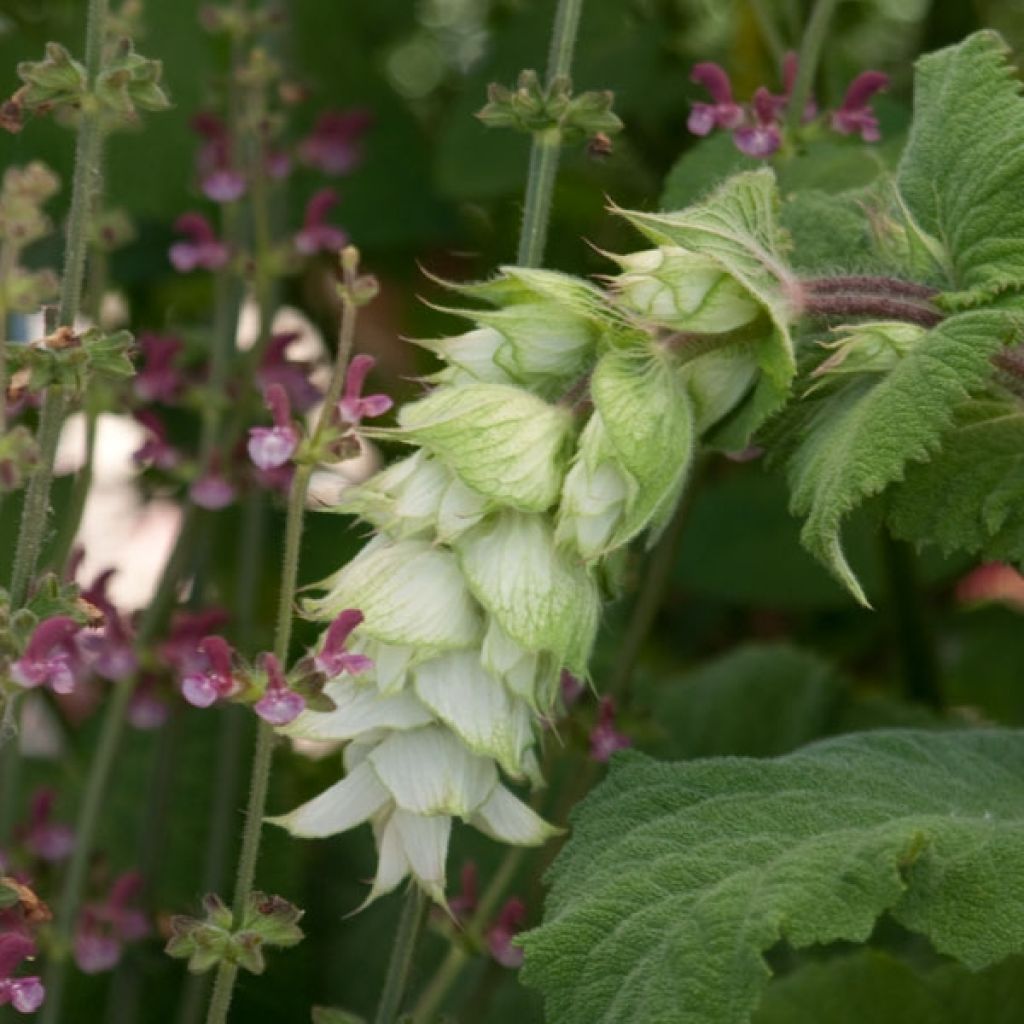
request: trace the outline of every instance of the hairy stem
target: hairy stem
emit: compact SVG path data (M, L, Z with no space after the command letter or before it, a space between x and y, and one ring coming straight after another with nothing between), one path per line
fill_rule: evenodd
M420 930L427 911L427 896L414 881L409 885L392 948L383 992L375 1018L375 1024L395 1024L404 1000Z
M254 886L274 744L274 728L261 719L250 776L250 788L234 890L233 909L236 926L240 921ZM297 467L292 483L286 522L285 546L275 634L274 653L282 664L286 663L290 646L306 498L313 465L306 464ZM332 420L335 408L341 395L354 341L357 307L347 298L343 302L342 320L338 351L330 384L313 436L313 449L318 446ZM238 968L223 961L218 967L214 990L206 1020L208 1024L225 1024L230 1007Z
M907 322L930 328L935 326L944 319L944 314L934 306L923 301L895 298L886 294L851 292L847 293L805 293L803 303L803 314L813 317L866 317Z
M563 134L559 127L552 127L535 134L531 150L528 177L517 257L518 265L530 267L539 266L543 261L555 180L556 180ZM584 0L559 0L552 33L547 74L548 85L557 77L569 75Z
M798 71L789 102L786 118L786 126L791 132L799 127L806 105L811 93L824 41L833 15L840 0L816 0L801 41Z
M869 275L839 275L832 276L802 279L800 283L804 289L821 294L836 293L857 293L861 292L928 300L932 299L940 293L938 289L918 282L885 276Z

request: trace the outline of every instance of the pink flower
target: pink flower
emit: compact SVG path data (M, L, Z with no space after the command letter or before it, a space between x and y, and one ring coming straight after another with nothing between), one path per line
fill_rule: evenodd
M184 677L182 684L182 694L186 701L196 707L205 708L210 706L218 700L228 697L239 688L234 676L232 659L233 651L229 644L220 636L212 635L203 638L198 645L199 652L204 656L204 660Z
M204 509L215 511L227 507L235 500L236 492L234 487L221 471L219 457L214 455L207 470L191 484L189 493L193 503Z
M264 169L267 176L273 180L282 180L288 177L292 169L292 163L291 158L285 150L266 149L264 153Z
M246 192L246 180L244 175L233 167L230 135L224 122L214 114L203 112L193 118L192 127L203 140L196 159L201 189L206 197L217 203L234 202Z
M40 622L35 628L21 657L10 665L10 677L15 684L27 688L47 685L56 693L67 694L73 691L81 670L81 664L75 640L82 627L71 618L64 616L56 616Z
M687 127L694 135L703 136L710 134L715 128L732 129L738 126L743 120L743 108L734 100L729 77L721 66L712 62L702 62L694 66L691 73L691 80L703 86L710 94L714 102L710 104L699 102L692 104Z
M205 668L208 660L199 647L202 638L223 627L229 620L229 614L223 608L209 608L198 611L177 611L172 618L169 633L159 649L160 656L180 677Z
M293 721L305 709L305 701L300 695L289 689L279 661L273 654L266 653L261 656L261 664L267 674L267 687L262 697L253 705L255 713L273 726L283 726Z
M180 216L175 223L174 228L176 232L185 236L187 240L179 241L172 245L169 251L169 259L177 271L184 273L197 269L216 270L226 265L229 257L227 246L218 239L208 220L199 213L190 212Z
M357 675L368 670L373 664L371 659L363 655L351 653L346 649L348 639L353 630L363 621L363 613L356 609L345 609L331 623L326 632L323 648L313 659L314 668L329 678L333 678L345 672Z
M136 901L141 892L142 876L136 872L129 872L119 877L114 883L106 900L86 905L80 913L76 927L73 946L75 962L84 973L93 974L111 970L120 960L124 944L142 938L149 930L147 920L139 908L128 905Z
M176 337L147 332L139 337L138 344L144 358L144 364L134 378L133 387L137 398L147 402L158 401L168 404L174 403L180 393L184 382L181 372L174 365L183 348L183 342Z
M289 400L284 388L277 384L272 384L265 393L265 400L274 420L274 427L254 427L249 430L248 452L253 463L261 469L268 470L279 468L290 461L298 448L301 438L299 431L292 420Z
M28 821L21 834L22 842L30 854L49 863L56 863L68 858L74 846L74 833L69 825L51 820L56 793L52 788L44 787L36 790L32 797Z
M320 251L337 252L347 244L348 236L339 228L326 222L326 218L329 212L339 201L334 189L324 188L315 193L306 206L303 228L295 236L294 243L297 250L304 255L310 255Z
M257 372L257 380L265 391L274 383L283 387L293 408L300 414L308 411L320 401L323 393L309 380L313 365L309 363L287 358L287 348L300 337L296 331L271 335Z
M524 958L524 951L511 942L522 929L526 919L526 907L522 901L513 897L506 902L500 913L496 922L488 931L486 936L488 948L493 958L502 966L512 969L521 968Z
M759 158L765 158L776 152L781 144L781 133L777 118L777 108L776 99L763 87L759 87L755 93L751 105L754 117L754 123L741 125L734 130L733 138L739 150L749 156Z
M842 104L831 116L831 128L844 135L859 134L864 142L877 142L880 138L878 119L869 105L871 98L878 92L888 87L889 77L881 72L869 70L858 75L848 88Z
M128 625L107 594L107 587L116 570L111 569L100 574L82 594L84 599L102 611L104 618L103 626L97 630L82 630L78 635L78 643L94 671L103 678L113 681L125 679L136 671L138 663Z
M382 394L363 396L362 392L367 376L375 364L375 360L372 356L361 354L353 358L347 370L344 393L338 404L338 409L344 421L353 425L360 423L362 419L379 417L388 411L394 403L389 396Z
M166 428L160 418L149 409L139 409L134 412L134 417L147 431L147 440L132 454L133 462L142 467L151 466L166 472L174 469L181 463L181 454L168 442Z
M15 932L0 933L0 1006L11 1005L17 1011L24 1014L32 1013L39 1009L45 998L45 990L39 976L13 977L14 973L26 959L33 957L37 953L34 941L26 936Z
M319 116L312 133L299 144L299 157L305 163L331 176L340 176L351 172L362 160L362 140L372 120L368 112L361 110L329 111Z
M1003 604L1017 611L1024 611L1024 576L1009 564L996 562L982 565L971 571L957 583L955 592L957 601L961 604L972 605L991 602Z
M630 738L616 728L614 719L616 711L613 697L603 697L600 702L597 722L590 734L590 758L598 762L607 762L614 752L631 746L632 742Z
M170 709L168 702L161 693L154 676L145 673L133 691L127 711L128 720L133 727L142 731L150 731L161 727L169 719Z

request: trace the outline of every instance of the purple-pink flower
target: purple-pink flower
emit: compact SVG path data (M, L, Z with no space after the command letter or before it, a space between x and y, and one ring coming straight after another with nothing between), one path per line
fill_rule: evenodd
M143 356L143 364L134 378L133 385L136 396L144 402L158 401L171 405L180 395L184 382L183 374L174 364L183 349L183 342L177 337L145 332L138 338L138 344Z
M74 689L82 668L77 646L75 640L82 627L70 617L56 616L43 620L36 626L21 657L10 665L10 677L15 684L27 688L49 686L56 694L70 694Z
M267 675L267 686L263 695L253 706L255 713L270 724L276 726L283 726L294 720L305 709L305 702L302 696L290 689L278 659L272 653L264 653L261 657L261 664Z
M366 354L359 354L352 359L347 371L343 395L338 404L338 409L344 421L352 425L357 425L365 418L373 418L383 415L392 407L393 401L389 396L382 394L363 396L362 392L367 376L375 364L375 358Z
M192 128L203 140L196 157L201 189L206 197L215 202L223 203L232 202L240 198L246 191L246 180L244 175L234 167L230 134L223 120L210 112L201 112L192 119Z
M297 250L304 255L311 255L319 251L337 252L347 244L349 238L342 229L328 223L326 219L330 211L338 202L337 192L330 188L324 188L315 193L308 202L305 212L303 227L295 236L294 243Z
M526 917L526 906L520 899L513 897L506 902L495 923L487 932L487 944L492 957L502 966L512 969L517 969L523 965L524 951L511 942L522 930Z
M102 611L104 619L102 626L94 630L82 630L78 635L78 643L93 670L103 678L113 681L119 681L133 674L139 665L134 649L131 633L125 620L107 594L108 585L116 570L110 569L100 574L82 594L84 599Z
M56 791L48 787L41 787L34 792L30 804L28 821L19 832L21 841L28 852L33 856L50 863L57 863L67 858L74 846L74 830L67 824L53 820L53 808L56 798Z
M211 458L208 468L190 485L189 495L193 503L202 508L214 511L227 507L235 500L236 494L235 487L224 474L221 468L221 460L217 454Z
M353 171L362 159L362 140L371 123L371 115L363 110L329 111L319 115L312 132L299 145L299 157L304 163L332 176L340 176Z
M119 962L125 944L143 937L149 930L146 918L142 911L132 904L136 903L142 889L142 876L137 872L129 872L120 876L114 883L106 900L87 904L80 913L75 930L73 948L75 962L84 973L95 974L110 970Z
M600 700L597 722L590 733L590 758L598 762L607 762L614 752L631 746L632 742L628 736L617 729L615 724L616 708L613 697L607 696Z
M373 664L371 659L363 655L349 652L347 648L347 642L352 632L363 620L363 613L356 609L345 609L331 623L327 629L323 647L313 658L314 667L329 678L333 678L347 671L351 674L357 675L368 670Z
M290 404L286 391L278 384L272 384L265 392L266 404L272 414L274 422L273 427L254 427L249 430L248 452L253 463L262 470L276 469L290 462L301 441L300 432L292 419Z
M757 158L767 158L779 149L782 139L780 126L777 120L777 99L765 87L759 87L755 93L751 103L752 121L738 126L733 133L733 138L738 149L749 156Z
M146 441L132 454L133 461L138 465L144 467L152 466L163 471L171 471L181 463L181 454L169 442L166 428L159 416L149 409L137 409L133 414L137 422L144 427L147 433Z
M189 212L180 216L175 223L174 229L177 233L185 236L185 240L174 243L169 250L169 259L177 271L184 273L197 269L216 270L222 268L228 262L229 254L227 246L219 240L208 220L199 213Z
M734 99L729 77L721 66L712 62L702 62L694 66L690 76L692 81L704 87L712 97L713 103L694 102L692 106L688 122L688 129L695 135L706 136L716 128L731 130L737 127L744 119L744 110Z
M309 380L313 367L311 363L287 358L287 349L300 337L296 331L271 335L256 374L259 385L266 391L274 383L284 388L293 409L300 414L307 412L321 400L323 393Z
M229 613L223 608L214 607L195 611L178 610L173 616L168 634L159 649L160 658L182 677L205 668L208 657L199 649L201 639L224 627L229 620Z
M127 712L128 721L134 728L144 731L154 730L165 724L170 714L170 708L158 685L156 677L148 673L142 675L131 696Z
M848 88L842 104L831 116L831 125L834 130L844 135L859 134L862 140L868 142L877 142L880 138L878 119L869 105L871 98L877 93L888 87L889 77L881 72L869 70L858 75Z
M14 973L26 960L36 955L36 945L32 939L17 932L6 932L0 935L0 1006L10 1005L17 1011L24 1014L32 1013L39 1009L45 998L45 989L39 976L14 977Z
M222 637L211 635L203 638L198 645L198 652L203 656L182 680L182 694L186 701L196 707L205 708L220 700L230 696L239 688L233 670L233 650Z

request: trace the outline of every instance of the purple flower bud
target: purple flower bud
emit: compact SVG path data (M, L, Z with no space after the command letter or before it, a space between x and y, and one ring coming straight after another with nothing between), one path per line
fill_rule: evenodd
M305 701L300 695L289 689L278 659L272 654L266 653L261 656L261 663L267 674L268 683L264 695L254 705L255 713L273 726L283 726L294 720L305 709Z
M878 92L888 87L889 77L881 72L869 70L858 75L848 88L841 106L831 114L831 128L844 135L859 134L864 142L878 142L880 137L878 120L869 104L872 97Z
M10 665L10 677L15 684L27 688L48 685L55 693L66 694L73 692L81 666L74 639L82 627L71 618L63 616L56 616L40 622L35 628L21 657Z
M361 354L353 358L348 368L343 396L337 406L345 422L355 425L365 418L373 418L383 415L392 407L393 401L389 396L381 394L362 397L362 392L367 376L375 364L375 360L372 356Z
M182 682L182 693L186 701L194 706L203 708L208 707L220 699L230 696L237 688L232 665L232 648L222 637L212 635L203 638L198 645L198 650L204 657L200 668L195 669L185 676Z
M190 212L179 217L174 226L175 231L185 236L187 240L178 242L171 246L169 253L170 260L175 269L183 273L199 268L216 271L227 264L229 256L227 246L218 239L207 219L198 213Z
M567 710L575 704L584 691L586 685L567 669L562 669L560 677L560 689L563 707Z
M304 255L310 255L320 251L337 252L347 244L348 236L339 228L326 222L326 218L329 212L338 202L337 194L333 189L325 188L316 192L307 205L302 230L295 235L294 242L296 249Z
M522 930L526 916L526 905L517 898L513 897L506 902L500 913L496 922L487 932L487 944L492 957L502 966L512 969L521 968L524 958L524 950L512 944L512 940Z
M615 703L612 697L603 697L600 703L597 722L590 734L590 756L592 760L603 763L608 761L612 754L619 750L624 749L632 745L631 739L616 728L614 719L616 712Z
M351 632L363 621L363 613L356 609L345 609L331 623L326 632L323 648L313 659L314 667L329 678L333 678L347 671L354 675L367 671L373 664L371 659L363 655L351 653L345 648Z
M52 788L44 787L36 790L31 801L28 823L23 832L23 842L25 847L32 855L50 863L57 863L67 858L74 847L74 832L68 825L51 820L56 793Z
M144 359L143 365L133 380L133 386L136 396L146 402L159 401L169 405L179 397L184 382L182 374L174 365L183 348L180 338L147 332L139 336L138 343Z
M286 391L278 384L272 384L267 390L265 396L266 404L273 414L274 427L254 427L249 430L248 452L254 464L264 470L276 469L288 463L296 452L301 439L298 429L292 421L290 405Z
M714 128L733 129L743 121L743 109L734 100L730 81L728 75L720 65L710 62L703 62L694 66L691 73L691 80L705 88L714 100L713 104L693 103L687 127L694 134L702 136L709 134Z
M781 144L781 131L776 119L777 109L775 99L764 87L759 87L752 100L752 107L756 122L751 125L742 125L734 130L733 139L738 149L750 157L765 158L776 152Z
M362 110L324 112L317 120L313 132L299 144L299 157L304 163L332 176L340 176L351 172L362 159L362 140L371 122L371 114Z

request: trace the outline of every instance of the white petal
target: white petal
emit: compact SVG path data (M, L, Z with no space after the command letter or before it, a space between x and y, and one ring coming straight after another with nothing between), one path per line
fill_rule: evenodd
M364 822L389 802L390 794L380 782L369 764L363 763L341 781L287 815L265 819L270 823L282 826L294 835L307 838L319 838L345 831Z
M402 693L392 696L384 696L372 685L362 684L349 680L338 680L325 686L325 693L335 701L336 708L329 712L305 711L291 724L279 730L289 736L322 740L348 740L377 728L408 729L428 724L432 719L431 714L412 693Z
M522 777L522 756L533 740L530 715L525 702L512 697L500 682L483 667L477 652L457 652L423 662L414 672L414 687L420 699L476 753L486 754L497 759L505 771L516 777Z
M493 760L473 754L448 728L437 725L400 733L393 733L369 754L368 758L380 780L390 792L399 808L425 815L446 814L465 817L483 803L497 783L497 771Z
M437 523L437 531L438 539L447 543L478 523L486 511L487 499L482 495L468 487L457 478L453 477L443 496L438 510Z
M540 845L562 831L544 821L531 808L516 797L505 787L497 785L488 799L477 811L470 820L470 824L496 840L514 845L529 846Z
M377 872L368 902L378 896L392 891L409 873L410 867L401 835L392 813L382 831L379 844Z
M397 809L393 814L388 826L396 829L401 839L404 855L416 879L435 902L446 906L444 893L446 880L445 867L452 820L449 816L422 816Z

